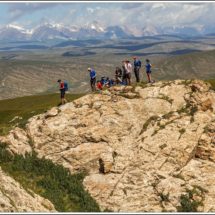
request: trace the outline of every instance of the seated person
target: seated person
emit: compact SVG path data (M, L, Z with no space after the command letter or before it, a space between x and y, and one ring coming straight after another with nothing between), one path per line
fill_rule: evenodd
M96 88L98 90L102 90L102 85L101 81L97 81Z

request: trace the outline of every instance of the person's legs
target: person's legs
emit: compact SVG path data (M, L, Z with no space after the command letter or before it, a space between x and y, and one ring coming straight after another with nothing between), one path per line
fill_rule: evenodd
M137 82L139 82L140 81L139 76L139 67L135 67L134 70L136 81Z
M128 85L131 85L131 74L129 74L131 73L127 74L128 81Z
M148 82L151 83L151 73L149 72L147 72Z
M127 82L126 77L125 71L124 73L123 71L122 79L123 85L127 85L126 82Z
M92 86L92 91L95 91L96 89L96 78L93 78L92 81L92 85L91 88Z
M139 66L136 70L137 76L137 82L140 82L140 76L139 72L140 68Z
M125 78L124 79L125 85L128 85L128 76L129 75L125 74Z
M65 91L63 90L59 91L61 92L61 103L62 105L65 104Z
M91 90L94 91L93 83L93 79L91 79L90 82Z
M66 91L64 94L64 104L68 102L66 98Z

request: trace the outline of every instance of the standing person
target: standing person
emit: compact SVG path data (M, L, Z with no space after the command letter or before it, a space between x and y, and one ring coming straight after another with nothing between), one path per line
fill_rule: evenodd
M67 101L65 97L66 92L68 89L68 84L67 83L60 80L60 79L57 81L59 84L60 95L61 101L61 105L65 104Z
M136 78L136 82L140 82L140 76L139 71L141 67L141 61L135 57L133 57L134 61L134 73Z
M125 61L122 61L122 81L123 85L127 85L126 72L125 65Z
M131 77L132 69L132 65L129 60L126 60L125 63L126 77L126 79L127 85L131 85Z
M152 73L151 69L152 65L150 64L150 60L148 59L146 59L146 66L145 64L147 76L148 80L148 83L152 83L155 81L152 81L151 76L151 71Z
M90 68L88 68L88 69L90 76L90 83L92 91L95 91L96 89L96 71Z
M120 84L122 81L122 70L118 67L116 67L115 74L115 78L116 84Z

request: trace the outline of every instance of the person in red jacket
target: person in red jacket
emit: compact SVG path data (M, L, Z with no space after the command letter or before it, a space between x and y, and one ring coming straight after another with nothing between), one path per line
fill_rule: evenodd
M102 85L101 81L97 81L96 88L99 92L100 91L102 90Z
M59 79L57 82L59 83L60 96L61 100L61 105L65 104L67 101L65 97L66 92L65 83Z

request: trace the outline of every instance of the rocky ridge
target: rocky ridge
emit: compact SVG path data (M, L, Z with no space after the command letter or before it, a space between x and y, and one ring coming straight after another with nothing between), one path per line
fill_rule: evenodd
M198 80L190 81L177 80L169 82L162 82L134 87L113 87L99 94L90 94L58 108L54 107L46 113L35 116L29 120L25 130L16 127L8 136L0 138L0 142L7 142L10 152L22 154L29 153L33 150L37 153L39 157L44 157L69 169L72 173L83 170L87 170L88 174L84 181L84 186L99 204L102 210L106 209L123 212L153 212L166 211L171 212L182 211L194 205L197 211L214 212L215 187L214 183L215 175L215 92L211 90L208 84ZM183 205L183 199L187 201L187 205Z

